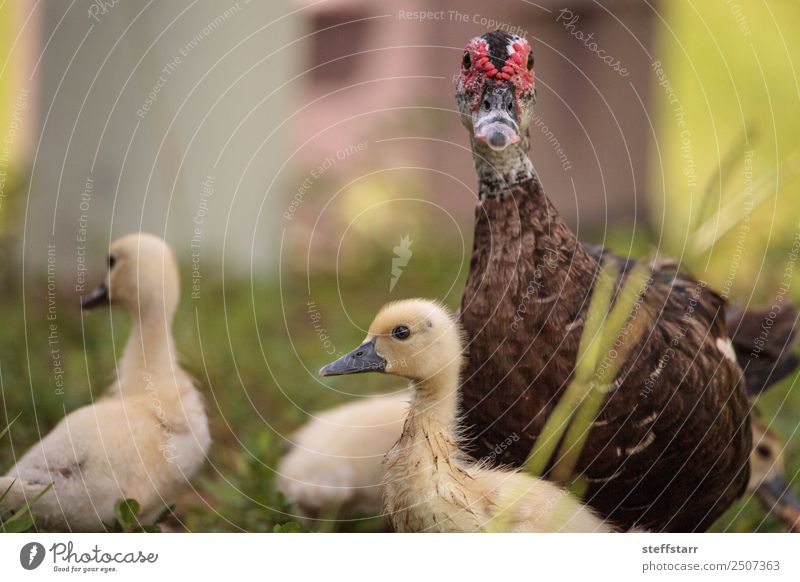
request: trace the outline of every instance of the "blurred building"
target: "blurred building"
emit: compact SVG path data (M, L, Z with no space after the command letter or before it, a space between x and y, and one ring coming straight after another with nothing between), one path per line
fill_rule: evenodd
M233 269L246 269L251 263L270 268L278 241L272 226L271 201L282 191L275 178L287 149L288 130L284 122L296 90L290 82L300 61L286 48L299 36L299 19L287 16L293 8L287 0L257 0L149 2L78 0L75 4L49 0L39 3L28 2L30 20L41 22L35 61L28 75L38 83L40 96L36 146L30 164L30 195L21 209L19 251L28 267L41 268L55 255L56 270L78 286L85 254L94 259L94 277L100 276L102 254L111 238L140 228L165 236L184 259L192 258L192 265L220 264L224 254Z
M647 156L655 141L649 112L654 8L632 0L505 2L394 0L375 2L360 0L181 1L156 3L88 0L72 2L26 2L28 19L20 34L36 38L26 77L36 89L36 131L30 158L30 193L19 206L18 253L29 267L40 269L55 260L56 270L79 286L87 255L96 259L111 238L139 228L164 235L196 269L221 262L234 271L271 273L285 232L305 235L316 208L349 185L381 176L412 196L436 201L469 230L475 181L467 136L454 112L453 95L461 54L469 37L500 27L526 36L534 46L539 102L531 129L534 161L550 195L569 220L581 229L602 230L608 221L627 220L641 214Z

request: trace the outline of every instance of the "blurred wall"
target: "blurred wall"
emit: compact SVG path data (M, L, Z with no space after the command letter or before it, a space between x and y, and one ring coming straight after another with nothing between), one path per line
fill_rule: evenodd
M532 158L548 192L570 223L599 235L610 224L644 217L647 157L655 142L649 107L654 77L650 68L659 3L644 4L627 0L507 1L488 3L471 0L390 0L378 3L352 0L333 0L321 3L297 2L310 8L310 29L319 32L307 41L303 113L292 120L292 140L298 149L297 159L310 168L352 144L366 144L365 150L328 170L326 188L335 192L355 179L376 180L368 174L378 171L399 185L393 195L426 196L444 205L469 230L472 219L475 179L467 136L454 110L454 90L464 46L470 38L498 27L529 38L535 52L538 101L532 132ZM301 171L287 190L301 189L305 176Z
M652 151L651 193L654 221L663 223L661 237L669 254L686 260L694 273L706 278L726 295L773 302L784 285L800 286L800 269L795 267L800 237L798 202L800 195L800 154L798 150L800 85L797 73L800 56L800 37L793 31L800 20L800 3L790 0L739 0L732 2L693 4L686 2L669 3L664 16L672 25L669 33L661 36L658 51L664 66L659 70L653 111L659 127L659 151Z
M431 201L461 231L457 235L469 246L475 182L467 136L454 110L453 95L461 54L469 37L500 27L526 36L534 46L539 99L532 134L532 157L550 195L569 221L579 228L601 233L609 223L643 217L646 160L654 141L648 110L653 79L650 67L655 14L646 4L621 0L528 3L515 0L487 4L471 0L389 0L381 3L358 0L297 0L221 2L186 0L159 3L83 0L70 4L50 0L37 5L43 27L38 58L30 74L41 80L40 131L32 161L30 195L21 209L19 254L30 268L52 267L80 292L89 259L94 265L111 238L139 228L163 234L192 266L192 279L202 280L203 267L221 262L237 273L272 274L283 243L304 245L315 231L320 245L336 253L342 228L366 206L387 198L407 197ZM319 211L356 187L358 196L337 208L341 222L331 222ZM420 213L385 205L392 223L400 211L410 225ZM335 263L309 245L299 252L330 266ZM398 243L394 234L381 242L388 252Z
M287 128L282 124L296 88L288 81L299 63L290 43L298 36L297 18L285 18L291 7L287 0L253 1L184 0L165 2L80 1L73 3L47 0L38 11L43 24L39 59L33 72L41 82L40 133L31 170L30 196L21 211L19 252L28 268L40 270L51 264L80 294L87 260L91 266L90 285L102 274L102 254L111 238L140 229L165 235L180 255L191 260L194 279L201 280L203 267L226 259L226 267L240 271L249 269L251 258L260 270L271 266L277 241L271 207L282 185L273 181L287 146Z
M25 187L26 168L29 164L37 126L37 82L28 74L34 63L39 37L38 18L29 18L33 1L5 2L0 7L0 267L4 272L0 277L9 273L12 259L9 255L7 241L11 240L17 231L18 210L22 196L21 190Z

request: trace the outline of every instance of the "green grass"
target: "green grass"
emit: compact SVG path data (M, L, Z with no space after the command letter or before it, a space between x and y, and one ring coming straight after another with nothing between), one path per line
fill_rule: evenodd
M309 413L348 401L353 394L382 393L401 381L376 375L361 377L359 382L323 382L316 371L331 358L307 311L310 296L338 353L358 344L378 307L390 299L414 295L444 297L451 282L431 283L446 257L435 251L416 253L392 295L388 290L392 254L385 261L369 260L352 269L350 278L338 278L331 272L315 276L309 297L305 275L285 273L281 282L240 280L223 287L205 280L199 300L192 300L185 288L173 331L185 367L199 381L207 402L214 442L209 461L193 481L194 489L179 498L172 521L180 520L191 531L270 531L291 520L286 503L273 488L275 466L282 453L286 436L304 423ZM101 395L113 378L115 361L125 344L131 323L122 309L79 312L78 298L60 286L57 304L58 349L64 371L64 391L60 394L55 383L51 350L43 281L28 280L25 294L16 282L8 282L0 309L0 427L20 415L0 447L0 474L13 464L14 459L54 427L65 414ZM357 522L332 529L360 530L370 525ZM457 307L461 285L455 285L449 304ZM351 310L352 323L339 305L341 300ZM191 268L184 264L182 271L185 280Z
M467 266L454 252L460 242L434 243L442 227L421 221L425 205L412 212L384 211L358 223L372 231L359 233L341 254L358 260L339 267L340 278L328 271L312 275L310 292L300 266L281 273L281 280L230 281L224 289L210 270L197 301L186 290L174 331L187 368L197 377L207 398L214 440L209 461L194 481L194 488L179 499L173 516L194 531L271 531L290 520L285 503L273 488L274 469L286 435L306 420L307 412L346 402L354 391L377 394L397 385L399 381L374 375L361 376L358 382L321 381L315 371L330 359L329 345L340 353L356 344L378 307L389 299L413 296L444 298L452 307L457 306ZM681 152L681 129L662 88L653 85L659 152L654 152L649 179L653 232L616 226L605 241L625 254L646 255L658 239L661 253L682 258L713 287L722 288L734 261L739 263L731 282L731 298L749 298L756 304L770 303L787 267L787 252L797 231L797 183L786 183L797 167L782 168L779 184L766 184L778 193L753 212L746 234L734 227L711 252L691 257L686 250L687 233L747 189L746 163L740 158L725 170L719 185L712 183L710 199L702 193L713 171L747 130L754 182L774 172L777 165L796 153L800 124L795 63L800 55L800 40L791 27L800 17L800 4L793 0L740 0L734 3L679 1L664 4L662 13L670 28L663 27L653 58L660 59L685 115L698 177L694 186L688 182ZM0 306L0 428L21 415L0 443L0 472L69 412L99 396L113 378L114 362L127 338L128 320L120 311L80 314L74 294L60 286L57 304L57 344L48 344L49 327L42 281L29 279L25 291L11 275L15 268L4 245L0 245L0 278L4 294ZM787 471L800 495L800 398L792 377L758 399L764 418L787 442ZM361 181L350 190L340 227L344 228L359 211L422 187L392 179ZM741 500L715 525L717 531L779 531L783 528L753 500ZM396 241L407 232L415 242L413 258L393 294L388 292L391 253L375 239ZM0 221L0 242L13 235L20 168L15 167ZM13 76L0 77L0 135L5 135L14 99ZM8 52L9 6L0 11L0 55ZM57 346L64 371L64 391L56 389L51 349ZM791 293L797 302L800 269L793 269ZM311 299L321 319L315 324L308 312ZM303 265L306 257L293 257L295 265ZM744 242L741 256L736 257L738 242ZM732 5L745 16L738 22ZM332 345L319 339L324 331Z
M304 422L308 413L350 400L353 394L381 393L398 386L401 381L378 375L363 375L357 383L320 380L315 372L331 359L308 314L307 280L303 274L284 273L281 283L266 281L238 281L223 288L205 279L200 299L191 300L186 292L176 319L175 336L186 367L198 379L206 396L214 440L209 460L177 502L171 522L179 522L192 531L271 531L295 528L286 505L274 488L275 466L282 453L285 436ZM6 287L4 301L0 305L1 427L20 414L0 448L0 471L7 469L14 459L45 434L68 412L100 395L112 378L115 359L127 339L129 320L121 310L80 313L76 298L62 291L57 302L58 345L63 362L65 387L62 395L56 392L48 339L48 323L41 282L29 282L23 311L22 289L11 284ZM392 295L388 291L391 256L378 256L335 274L322 273L312 276L312 299L337 353L357 345L378 307L389 299L413 296L443 297L451 307L457 307L465 273L457 273L457 283L447 296L452 277L442 281L442 264L459 261L435 249L415 254ZM790 390L791 379L762 396L760 404L767 419L774 417L774 427L783 437L791 437L800 417L800 396ZM716 527L728 531L782 531L781 524L766 515L757 502L741 502ZM800 472L800 434L790 438L786 454L791 476ZM325 531L369 530L374 524L367 521L325 525ZM794 488L800 494L800 480Z

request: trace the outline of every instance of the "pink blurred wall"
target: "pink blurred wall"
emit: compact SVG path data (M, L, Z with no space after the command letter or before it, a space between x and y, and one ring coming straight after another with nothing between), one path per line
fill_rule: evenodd
M302 47L302 91L291 120L291 138L299 168L311 167L346 145L369 141L369 146L357 162L363 172L401 166L432 168L418 172L432 198L454 208L462 220L471 220L472 204L465 204L468 189L475 185L467 136L453 109L454 80L464 46L470 37L485 32L489 19L522 31L534 47L538 88L537 123L531 127L532 157L549 193L568 220L581 228L601 230L607 222L643 217L645 177L648 152L655 142L647 105L652 81L650 68L655 14L645 3L626 1L521 2L429 1L388 0L379 3L350 0L334 0L322 3L298 2L305 10L307 40ZM337 164L328 175L344 182L353 177L356 164ZM590 47L621 62L616 68L605 63ZM429 11L424 20L414 16L414 11ZM597 46L588 47L585 39L590 33Z

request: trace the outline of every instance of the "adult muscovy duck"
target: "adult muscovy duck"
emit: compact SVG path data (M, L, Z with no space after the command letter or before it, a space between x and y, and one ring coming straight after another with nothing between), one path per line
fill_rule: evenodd
M616 261L620 267L620 284L634 264L603 249L579 242L544 192L526 152L529 144L528 128L536 98L532 50L525 39L498 30L472 39L464 51L456 97L462 120L470 133L479 186L473 254L459 317L469 337L469 356L461 383L462 411L472 440L470 452L477 457L518 466L524 462L552 409L571 379L589 299L602 261ZM726 323L724 299L670 261L652 264L652 276L640 302L652 319L651 328L622 369L597 417L575 470L589 482L585 500L614 523L656 531L703 531L746 489L752 440L745 382Z

